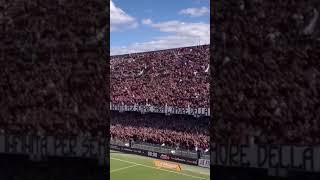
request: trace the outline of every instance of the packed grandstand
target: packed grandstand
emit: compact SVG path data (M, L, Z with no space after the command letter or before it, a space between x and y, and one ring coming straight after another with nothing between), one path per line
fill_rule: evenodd
M174 152L182 154L187 151L185 156L197 158L197 152L201 152L202 156L208 155L209 143L209 114L190 114L190 109L204 109L209 111L209 45L200 45L202 46L187 47L165 50L132 54L113 56L110 61L111 71L111 102L112 106L117 105L125 107L132 106L133 108L121 111L115 109L111 109L111 122L110 126L111 144L124 145L130 143L133 147L140 148L147 146L161 149L157 152ZM153 109L162 109L165 111L149 111L145 112L136 110L138 106ZM180 113L172 112L168 113L168 108L175 109L183 109Z
M215 126L212 126L212 136L216 141L221 143L229 141L235 144L247 144L251 143L262 144L295 144L304 145L320 143L319 132L319 82L320 73L318 60L320 56L319 49L319 1L286 1L239 1L235 2L217 1L216 6L218 12L229 12L229 14L221 14L217 13L214 17L216 22L221 24L215 30L214 45L215 73L215 79L214 90L211 94L214 99L213 104L216 120Z
M72 1L50 1L23 0L19 1L0 1L1 12L0 19L1 28L0 57L0 159L0 176L3 180L12 179L105 179L106 157L107 144L105 135L108 124L109 113L106 109L108 101L107 85L105 75L109 74L106 61L101 61L102 57L106 57L107 41L94 38L97 32L107 32L109 16L106 12L107 1L94 0Z
M211 74L214 78L210 94L214 116L214 126L211 126L211 137L216 144L223 144L230 143L242 150L236 157L230 149L230 159L241 159L242 155L249 157L244 160L245 164L239 163L241 167L266 168L272 175L287 176L280 170L288 169L303 172L320 170L316 155L319 154L319 114L320 110L319 105L320 76L319 59L320 55L319 46L319 1L315 0L306 1L288 0L265 1L261 0L249 1L228 1L218 0L211 6L215 9L211 11L214 24L212 24L212 38L213 45L212 54L214 65ZM227 167L223 179L251 179L247 176L254 174L242 169L237 173L231 173ZM306 160L298 149L304 147L304 153L310 150L315 154L307 158L315 162L309 166L302 165ZM266 156L254 149L263 146L270 148L265 152L271 152ZM211 163L216 165L235 166L235 162L217 163L212 160ZM217 159L215 155L220 153L222 161L226 151L215 151L211 159ZM287 173L288 177L295 179L311 179L306 177L295 177L296 173ZM254 163L264 159L264 163ZM264 179L260 176L252 179ZM219 168L214 172L221 172ZM215 146L212 151L219 146Z
M209 45L203 45L201 46L189 47L141 53L113 56L110 61L111 71L111 102L117 104L117 103L132 104L148 104L160 106L169 105L167 106L185 107L189 106L196 107L209 107L209 62L210 56L209 49Z

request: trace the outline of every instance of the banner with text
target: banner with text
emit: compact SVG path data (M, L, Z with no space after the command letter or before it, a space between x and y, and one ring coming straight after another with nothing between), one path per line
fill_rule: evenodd
M178 164L166 162L165 161L155 160L154 163L157 168L162 168L169 169L177 171L181 171L182 169L180 165Z
M210 116L210 108L192 108L190 107L186 108L182 108L166 106L161 107L157 106L145 105L140 105L134 104L134 105L114 104L110 103L110 106L111 110L115 111L124 112L128 111L135 112L139 112L144 114L147 113L162 113L167 115L174 114L188 115L192 115L196 117L205 116Z
M320 146L311 146L277 145L239 145L219 144L215 144L211 150L211 165L234 166L243 167L264 168L287 169L292 170L303 171L320 172Z
M0 135L0 153L13 154L26 154L32 156L30 157L36 156L40 157L51 156L72 157L89 158L93 158L97 159L104 164L106 160L106 153L108 149L108 144L106 140L99 139L86 137L68 137L40 136L34 136L30 135L26 136L20 135Z
M199 159L198 162L198 166L208 168L210 168L210 160L206 159Z

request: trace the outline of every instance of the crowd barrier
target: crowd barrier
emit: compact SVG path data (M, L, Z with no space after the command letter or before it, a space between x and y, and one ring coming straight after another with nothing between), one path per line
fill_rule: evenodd
M150 157L158 159L170 161L180 163L192 165L198 165L198 159L194 158L190 158L178 156L170 154L165 154L151 151L139 149L134 148L125 146L113 145L111 143L110 148L112 150L114 150L128 153Z

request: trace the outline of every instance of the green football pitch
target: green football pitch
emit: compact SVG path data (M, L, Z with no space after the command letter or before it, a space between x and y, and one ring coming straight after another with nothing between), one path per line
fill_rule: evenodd
M198 180L196 179L205 180L210 180L210 170L206 168L202 168L200 167L181 164L182 170L180 172L163 169L156 168L154 165L154 161L155 159L142 156L133 155L131 154L127 154L115 151L110 151L110 174L111 180L122 180L126 179L135 180Z

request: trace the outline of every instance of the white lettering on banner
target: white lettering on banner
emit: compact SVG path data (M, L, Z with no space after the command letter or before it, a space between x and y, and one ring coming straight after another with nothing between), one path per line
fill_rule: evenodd
M148 151L148 156L157 158L158 156L156 152L152 152Z
M23 154L45 156L52 156L75 157L80 157L95 158L100 160L104 160L106 155L107 150L107 142L104 140L100 140L92 138L84 137L78 137L64 138L49 136L41 137L43 136L32 136L10 135L0 135L0 153L19 154Z
M243 167L264 168L272 168L281 169L281 168L301 171L305 171L320 172L320 146L302 146L280 145L237 145L215 144L213 149L211 149L211 161L212 165L233 166Z
M165 113L165 108L164 107L160 107L156 106L153 108L153 112L156 113Z
M167 115L174 114L188 115L192 115L196 117L203 116L210 116L210 108L182 108L166 106L160 107L161 106L143 105L136 105L138 104L132 105L128 105L114 104L110 103L111 110L116 111L122 112L126 111L135 112L139 112L143 114L148 113L163 113Z
M166 106L165 107L165 114L167 115L171 115L172 111L171 109L173 108Z
M124 106L124 111L133 111L133 106L127 105Z
M210 116L210 113L208 108L201 108L201 114L204 114L206 116Z
M210 168L210 160L206 159L199 159L198 162L198 166L208 168Z
M183 108L174 107L170 108L172 109L172 114L187 114L187 108Z

